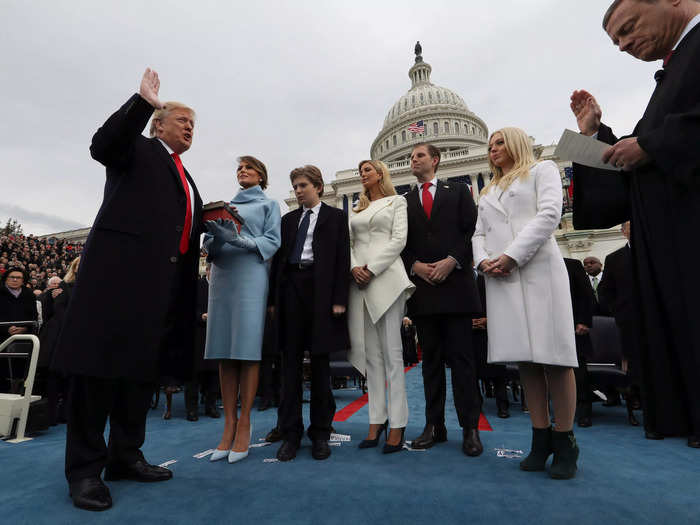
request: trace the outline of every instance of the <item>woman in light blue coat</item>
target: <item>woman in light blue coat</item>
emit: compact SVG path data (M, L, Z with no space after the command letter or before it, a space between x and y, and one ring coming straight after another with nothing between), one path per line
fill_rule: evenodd
M269 262L280 245L280 210L277 202L268 198L262 191L267 187L268 176L265 165L253 156L243 156L238 159L237 179L241 189L230 203L244 220L239 232L233 221L207 221L208 232L204 240L204 246L212 263L209 297L205 358L220 360L220 379L225 418L225 426L221 440L211 457L212 462L227 457L231 464L247 456L253 430L250 415L257 389L268 291ZM238 417L236 406L240 396L241 412Z

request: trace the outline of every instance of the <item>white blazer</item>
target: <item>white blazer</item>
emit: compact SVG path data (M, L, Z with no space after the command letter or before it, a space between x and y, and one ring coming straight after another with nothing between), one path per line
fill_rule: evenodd
M376 323L397 299L407 300L414 291L415 286L408 277L400 255L406 243L408 230L407 211L407 204L404 197L396 195L372 201L367 209L351 215L350 226L351 268L366 265L374 276L366 288L360 289L355 282L351 281L348 310L348 320L351 343L349 360L361 373L365 374L364 309L366 305L372 323Z
M487 304L488 362L527 362L576 367L578 363L576 355L573 317L568 276L562 256L553 235L561 219L562 189L559 171L554 161L543 161L532 167L526 180L517 179L505 190L495 186L479 199L476 229L472 239L474 259L476 267L485 259L493 259L505 253L516 261L517 266L507 278L485 278Z

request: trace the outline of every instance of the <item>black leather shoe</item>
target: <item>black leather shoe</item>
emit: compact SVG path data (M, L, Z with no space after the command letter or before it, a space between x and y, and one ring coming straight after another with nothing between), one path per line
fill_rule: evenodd
M211 418L220 418L220 414L215 405L205 406L205 415Z
M498 418L509 418L510 416L509 409L506 407L498 407L497 414Z
M431 448L434 444L447 441L447 431L444 425L437 426L432 424L426 424L421 435L411 442L411 448L416 449L426 449Z
M193 422L198 420L199 419L197 413L194 411L188 411L187 414L186 419Z
M592 420L590 416L583 416L578 419L578 426L581 427L591 427L592 425Z
M463 440L462 449L465 454L469 456L474 457L481 455L483 452L483 446L480 439L478 428L473 428L463 430Z
M700 436L698 435L693 435L688 437L688 447L695 448L700 448Z
M125 479L146 482L152 482L165 481L171 479L173 475L172 471L166 468L149 464L144 460L139 460L129 465L122 465L106 466L104 478L107 481L113 481Z
M72 499L74 506L82 509L94 511L100 511L108 509L112 506L112 499L108 488L99 477L90 477L73 482L69 484L69 494Z
M317 460L324 460L331 456L331 450L327 440L312 440L312 457Z
M646 439L655 440L663 440L664 438L665 437L661 434L655 431L656 430L645 429L645 437Z
M295 458L297 452L298 446L290 441L285 440L277 451L276 456L279 461L289 461Z
M281 441L283 439L283 435L279 427L275 426L265 437L265 441L268 442L272 443Z
M628 416L628 423L632 426L639 426L640 424L633 413L630 413Z

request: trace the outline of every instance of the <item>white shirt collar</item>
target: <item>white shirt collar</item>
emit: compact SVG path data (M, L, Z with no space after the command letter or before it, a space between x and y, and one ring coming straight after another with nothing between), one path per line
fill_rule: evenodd
M322 204L322 201L318 201L320 202L312 208L308 208L304 206L303 209L302 215L308 210L310 209L316 217L317 216L318 216L319 211Z
M432 186L438 187L437 186L438 182L438 178L437 177L433 177L433 179L429 181L426 181ZM424 183L426 182L418 182L418 187L422 189Z
M165 148L169 155L170 153L171 157L174 152L162 139L158 138L158 139L160 142Z
M675 50L679 44L687 35L694 27L700 23L700 14L693 17L686 27L678 40L672 49Z

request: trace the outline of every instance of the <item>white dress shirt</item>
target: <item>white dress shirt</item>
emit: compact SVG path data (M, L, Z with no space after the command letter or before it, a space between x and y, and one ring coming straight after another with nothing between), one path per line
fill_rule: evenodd
M679 44L685 37L694 27L700 23L700 13L693 18L691 20L686 27L676 43L673 48L674 51Z
M190 234L194 225L194 204L195 198L193 189L185 176L187 183L190 196L190 207L192 215L193 220L190 229ZM168 153L171 157L174 152L162 139L158 138L160 142L165 148ZM184 170L184 164L183 167ZM173 161L174 163L174 158Z
M438 180L435 176L431 181L426 181L430 183L428 190L433 198L434 201ZM418 191L419 195L419 199L422 206L423 204L423 183L419 183Z
M298 227L309 209L312 212L309 218L309 226L301 256L301 264L310 264L314 262L312 246L313 236L319 213L322 203L320 202L312 208L303 207L303 210L298 225Z
M600 273L595 276L589 275L588 275L591 286L595 289L597 288L597 285L599 285L603 277L603 271L600 272ZM597 283L595 287L594 286L594 279L597 279Z

